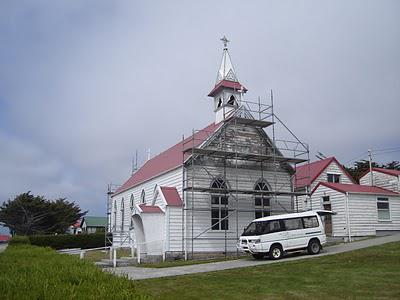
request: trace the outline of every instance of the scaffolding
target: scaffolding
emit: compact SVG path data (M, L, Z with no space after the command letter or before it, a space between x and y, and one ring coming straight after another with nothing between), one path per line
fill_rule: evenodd
M258 209L254 204L252 209L242 208L240 202L255 198L268 199L268 209L270 214L276 214L287 213L295 211L294 200L298 196L308 195L308 191L294 191L295 181L296 165L310 161L309 146L298 139L294 133L290 130L274 112L273 95L271 90L270 103L262 102L260 98L256 101L245 101L241 99L237 107L224 107L222 126L217 131L193 130L191 137L187 138L183 137L182 146L183 197L182 218L182 250L185 254L185 259L193 258L196 250L195 245L197 241L211 240L216 239L221 240L221 232L223 232L224 254L228 254L228 241L238 241L241 234L239 230L240 215L245 213L254 215ZM219 218L217 223L212 223L204 228L196 228L196 214L207 212L212 213L212 207L201 205L201 201L207 197L211 198L214 194L234 200L230 206L226 200L224 208L226 212L224 216ZM207 235L217 225L235 218L235 225L234 235L225 225L217 238ZM246 171L251 172L270 184L264 189L257 189L253 178L245 178ZM278 128L283 129L289 139L276 139L276 132ZM215 188L209 184L220 177L225 184ZM279 176L283 169L287 170L286 174L290 174L284 183ZM259 139L250 133L258 133ZM270 135L267 134L267 129L271 131Z

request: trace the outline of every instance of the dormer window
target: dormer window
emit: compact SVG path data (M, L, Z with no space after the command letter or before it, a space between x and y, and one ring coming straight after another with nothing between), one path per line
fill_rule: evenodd
M222 106L222 102L223 103L221 98L218 99L217 108L220 108Z
M340 183L340 174L334 174L328 173L327 176L327 182L336 183Z
M236 104L236 100L234 96L232 95L231 95L227 103L227 104L231 105L235 105Z

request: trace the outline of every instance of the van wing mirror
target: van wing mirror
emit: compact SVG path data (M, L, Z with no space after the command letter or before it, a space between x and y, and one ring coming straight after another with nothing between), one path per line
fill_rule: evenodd
M316 212L319 216L332 215L336 215L337 213L333 211L325 210L317 210Z

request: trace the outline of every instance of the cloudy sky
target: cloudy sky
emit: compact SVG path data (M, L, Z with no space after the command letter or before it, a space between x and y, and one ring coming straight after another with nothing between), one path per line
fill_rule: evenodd
M65 197L78 203L92 214L105 213L105 193L108 182L123 183L130 174L132 156L137 148L140 163L146 158L146 148L154 155L180 140L183 134L189 134L193 128L200 129L213 121L212 101L206 96L214 84L222 51L221 36L226 35L231 41L229 48L240 81L248 88L247 99L265 98L271 88L274 92L275 112L300 138L310 144L313 157L318 150L328 156L335 155L341 162L349 164L356 158L366 158L367 148L389 151L375 151L374 160L381 162L400 160L400 1L188 1L6 1L0 1L0 199L5 200L27 190L50 197Z

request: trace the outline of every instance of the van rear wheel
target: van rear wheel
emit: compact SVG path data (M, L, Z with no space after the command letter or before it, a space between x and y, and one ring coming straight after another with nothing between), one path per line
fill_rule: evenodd
M278 259L282 258L283 254L283 250L281 246L277 244L276 245L272 245L270 248L269 255L270 258L274 260L278 260Z
M314 255L319 253L321 249L321 247L320 242L316 239L314 239L310 241L307 249L309 254Z
M253 253L252 255L254 259L260 259L264 258L265 254L266 253Z

